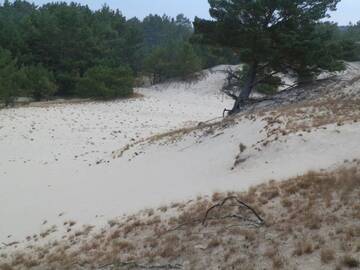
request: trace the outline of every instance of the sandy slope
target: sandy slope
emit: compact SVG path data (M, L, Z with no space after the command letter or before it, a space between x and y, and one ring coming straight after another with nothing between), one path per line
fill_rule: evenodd
M150 143L145 143L132 147L120 157L113 159L113 152L128 144L146 137L176 128L193 125L219 116L224 108L231 106L231 101L220 95L218 91L222 84L225 75L221 72L214 72L195 85L168 84L138 91L146 96L141 99L103 103L72 104L45 108L25 108L0 111L0 184L0 242L10 243L23 240L26 236L45 231L55 224L57 232L51 236L66 234L67 227L62 224L70 219L76 221L77 228L84 224L101 225L108 219L141 209L223 190L242 190L268 179L282 179L300 174L307 171L334 168L349 160L360 158L360 124L353 119L359 119L358 111L350 108L342 110L347 117L338 122L337 117L315 126L314 109L321 108L315 104L307 104L298 116L292 116L293 108L279 111L281 122L271 123L277 116L272 113L278 111L269 105L265 111L257 114L246 113L225 125L220 123L211 128L205 128L173 141L174 136ZM340 86L342 93L354 95L360 84L355 79L354 84L342 85L337 82L324 88L336 91ZM359 65L355 64L342 77L349 81L354 79L359 73ZM335 114L325 101L324 109L320 113L330 119L326 114ZM240 144L247 147L238 157ZM304 121L310 125L299 127L299 123ZM335 97L339 92L330 92L329 97ZM233 168L236 159L238 164Z
M173 83L148 89L137 89L145 98L102 103L98 102L74 104L0 110L0 242L17 241L44 228L41 224L47 219L47 224L60 224L64 220L72 218L79 221L97 223L97 217L104 215L110 217L131 210L146 206L149 202L158 203L163 199L153 194L149 195L148 187L162 187L159 192L164 191L169 188L167 179L161 179L157 184L153 183L153 179L143 171L135 171L124 161L105 163L112 159L111 152L132 141L158 133L220 116L224 107L228 106L229 100L218 93L225 75L215 70L194 85ZM132 202L137 191L143 196L147 195L150 199L137 203ZM57 216L65 211L61 219Z

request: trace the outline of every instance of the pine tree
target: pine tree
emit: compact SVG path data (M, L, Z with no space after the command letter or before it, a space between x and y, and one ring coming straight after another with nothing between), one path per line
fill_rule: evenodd
M22 88L25 90L26 95L31 97L38 101L45 99L49 99L51 97L56 93L57 89L53 73L49 71L40 64L36 66L23 67L20 71L25 76Z
M194 23L196 39L201 43L227 47L231 48L237 52L242 63L246 64L245 74L241 75L243 79L240 91L234 96L235 102L234 106L230 113L237 113L243 104L249 97L252 91L260 84L278 84L282 82L277 75L281 73L291 73L297 76L300 83L313 78L323 70L332 71L342 70L344 66L337 55L339 46L333 43L331 35L320 33L317 28L320 20L326 17L329 10L335 10L339 0L283 0L279 1L273 0L209 0L211 17L215 20L207 20L196 18Z
M134 81L131 70L127 68L111 68L104 66L98 66L88 70L83 77L78 80L76 91L76 94L81 97L87 97L99 99L109 99L127 97L133 95L133 89Z
M0 103L2 103L6 106L12 105L17 97L21 91L21 87L20 82L22 81L21 74L18 70L16 60L12 58L11 53L7 50L5 50L0 47Z

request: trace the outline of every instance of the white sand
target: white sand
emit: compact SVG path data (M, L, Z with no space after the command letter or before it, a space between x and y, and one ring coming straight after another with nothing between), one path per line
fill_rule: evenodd
M201 194L208 194L214 191L244 189L272 178L279 179L290 177L311 170L327 169L341 164L345 159L360 158L360 124L345 125L340 127L329 125L327 130L318 130L300 137L295 134L287 137L286 141L273 143L260 152L248 148L243 154L249 159L233 171L230 170L239 151L239 143L249 146L266 137L265 133L259 132L266 124L259 120L253 121L245 120L216 137L207 137L200 143L195 143L194 137L186 137L181 142L166 146L155 144L142 148L132 149L119 159L112 159L111 153L132 141L176 128L221 116L223 108L231 106L232 101L219 94L218 90L223 83L224 73L216 72L194 85L173 84L138 90L146 96L142 99L104 103L95 103L60 105L48 108L21 108L0 111L0 242L22 241L25 237L42 231L56 224L61 235L63 229L62 222L69 220L77 221L77 226L84 224L101 225L109 219L144 208L153 207L176 200L182 200ZM146 152L129 162L132 153L144 151Z
M116 216L126 211L146 206L149 202L157 203L163 200L154 193L159 188L158 193L166 193L169 188L170 180L163 178L158 183L146 173L146 167L140 171L133 171L127 161L118 161L105 165L96 165L98 161L112 160L111 152L135 140L155 134L220 116L223 109L232 103L218 92L226 75L216 71L195 84L167 84L148 89L137 89L146 97L139 99L112 102L59 105L46 108L21 108L0 110L0 243L20 240L43 229L41 225L46 219L48 224L60 224L62 220L73 219L77 221L97 223L97 216ZM61 219L57 216L62 212L66 213ZM138 193L139 199L134 198Z

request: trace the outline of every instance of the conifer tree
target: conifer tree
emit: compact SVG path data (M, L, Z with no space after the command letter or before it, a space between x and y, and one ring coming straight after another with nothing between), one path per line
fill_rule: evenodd
M213 0L209 0L210 7L210 14L213 20L208 20L196 18L194 23L195 29L195 37L200 43L228 47L236 51L241 61L246 67L240 76L241 80L238 93L231 96L236 100L230 113L236 113L240 111L242 105L249 97L252 91L259 85L269 84L277 86L282 82L278 78L279 73L290 73L297 76L299 83L310 80L322 71L335 71L343 69L344 65L339 59L339 45L332 42L332 35L319 33L317 26L323 18L327 17L327 12L335 10L339 0Z

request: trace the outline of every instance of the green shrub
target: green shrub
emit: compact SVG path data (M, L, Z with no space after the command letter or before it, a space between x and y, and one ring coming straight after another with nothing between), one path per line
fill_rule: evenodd
M36 65L38 66L34 66L26 67L22 68L22 71L26 77L23 88L24 88L28 96L32 97L36 100L48 99L56 93L57 87L55 83L54 77L53 73L52 73L47 70L41 65Z
M12 58L11 53L7 50L0 48L0 99L2 104L3 102L5 106L11 105L14 103L15 99L19 95L21 91L21 87L20 83L22 80L22 75L19 71L16 64L16 60Z
M98 66L88 70L80 80L79 78L76 89L76 94L81 97L90 98L107 99L132 96L133 92L133 88L134 80L131 70L127 68L113 68L102 66Z
M159 83L172 78L176 78L185 79L201 69L201 61L190 44L185 42L186 43L171 43L166 46L157 48L153 50L151 54L145 59L145 63L144 65L145 71L153 77L153 83Z

